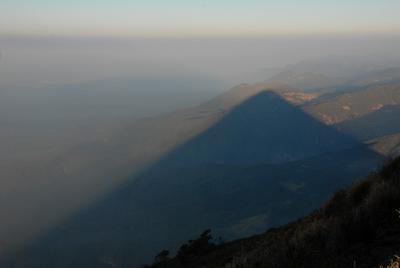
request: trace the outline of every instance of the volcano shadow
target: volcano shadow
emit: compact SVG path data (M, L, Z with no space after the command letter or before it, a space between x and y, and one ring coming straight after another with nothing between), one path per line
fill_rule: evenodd
M303 215L316 207L334 191L370 171L381 161L382 157L371 151L355 139L319 122L271 91L262 91L234 108L224 117L210 128L166 154L140 175L129 178L117 189L105 194L103 199L74 215L69 220L35 240L30 247L23 249L8 263L10 267L110 267L127 267L147 262L162 248L173 248L207 228L212 228L217 234L229 239L252 234L287 222Z
M180 146L164 157L157 165L167 165L182 166L212 163L242 165L252 165L262 163L279 163L297 160L325 152L339 151L356 145L357 141L349 136L341 134L329 127L317 121L299 109L293 106L272 91L263 91L248 99L235 108L215 125L191 140Z

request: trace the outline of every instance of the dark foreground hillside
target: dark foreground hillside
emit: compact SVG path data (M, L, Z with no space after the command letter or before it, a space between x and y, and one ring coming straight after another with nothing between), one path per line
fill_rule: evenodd
M156 257L156 263L151 267L227 267L231 268L242 267L357 267L377 267L381 264L388 262L394 255L400 253L400 219L396 209L400 208L400 157L387 164L378 171L373 173L344 190L338 192L326 203L309 215L279 228L269 230L263 234L244 239L218 245L213 244L210 233L206 231L198 240L191 241L181 247L176 257L170 259L165 251Z

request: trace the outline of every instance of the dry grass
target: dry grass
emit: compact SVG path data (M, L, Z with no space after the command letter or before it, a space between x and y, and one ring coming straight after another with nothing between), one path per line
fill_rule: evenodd
M395 256L394 259L392 259L390 263L385 267L387 268L400 268L400 258L399 256ZM400 216L400 209L398 209L397 211L399 214L399 218ZM380 268L384 268L384 266L380 266Z
M394 256L396 257L392 260L391 261L386 267L387 268L400 268L400 257L398 256ZM384 268L384 266L380 266L380 268Z
M270 230L260 235L216 246L206 250L189 250L187 245L180 255L161 265L151 266L159 268L183 268L190 267L194 268L215 267L274 267L278 268L291 267L324 267L328 268L351 267L355 259L355 267L400 268L399 248L400 238L399 220L395 212L400 202L400 157L388 163L379 171L373 173L349 187L336 193L333 197L320 208L305 217L281 227Z

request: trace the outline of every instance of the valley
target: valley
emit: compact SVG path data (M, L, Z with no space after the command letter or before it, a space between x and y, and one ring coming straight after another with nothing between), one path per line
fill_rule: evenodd
M70 177L81 181L79 189L69 189L67 184L61 188L49 186L48 199L56 195L60 203L70 200L72 195L77 202L68 202L69 206L53 215L63 215L61 222L55 216L51 222L57 227L45 232L46 225L38 226L36 230L40 235L25 234L31 241L13 253L18 265L33 267L69 265L75 263L81 267L100 264L103 259L117 260L120 266L144 263L160 249L177 247L184 240L210 227L218 237L229 240L255 234L272 227L276 227L307 214L319 205L333 192L361 177L380 165L388 155L394 156L398 153L400 128L397 105L400 105L400 88L395 80L382 85L373 83L354 90L342 90L342 84L337 85L338 91L300 89L274 81L268 81L252 85L242 84L198 106L136 121L109 136L106 141L95 144L97 150L78 148L51 165L61 186ZM53 251L51 259L44 257L49 251ZM55 243L63 246L54 252ZM45 208L49 204L44 197L43 202Z

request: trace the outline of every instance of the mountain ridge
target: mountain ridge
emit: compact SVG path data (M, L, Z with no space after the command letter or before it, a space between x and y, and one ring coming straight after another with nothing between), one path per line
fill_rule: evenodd
M217 245L210 242L211 237L208 230L197 240L193 240L182 246L175 257L169 259L166 251L158 256L154 265L148 267L158 268L181 267L195 268L206 267L295 267L348 267L352 266L361 267L375 267L388 262L396 254L400 253L400 220L396 212L400 204L400 157L388 163L379 170L360 180L354 182L352 186L337 192L325 203L321 207L304 217L278 228L271 229L262 234L251 237Z

